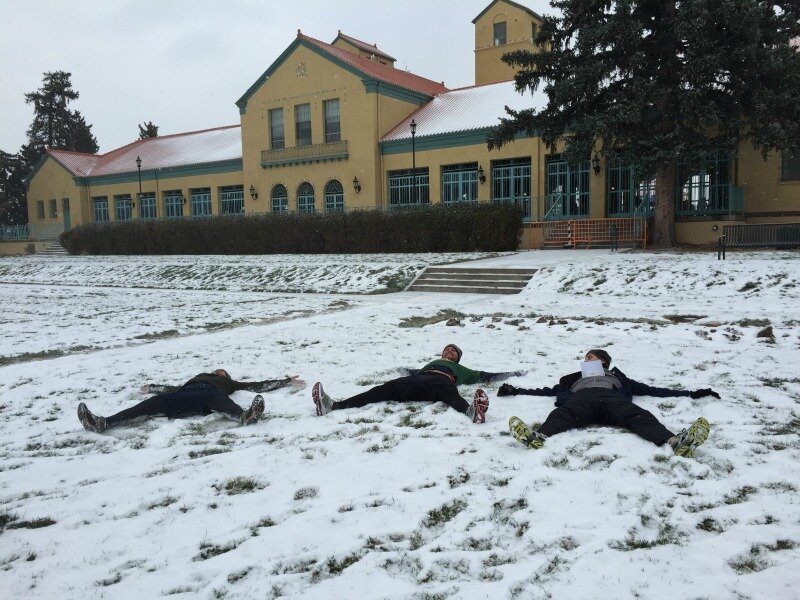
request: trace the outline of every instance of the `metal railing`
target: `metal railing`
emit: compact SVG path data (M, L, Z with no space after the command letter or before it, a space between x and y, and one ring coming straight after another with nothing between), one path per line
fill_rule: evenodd
M0 241L53 241L58 239L60 235L64 230L64 226L60 223L42 224L37 224L4 225L0 225Z
M732 225L723 226L723 241L725 246L730 247L793 247L800 246L800 223L771 223L766 224Z
M543 245L548 246L571 247L585 246L589 248L600 245L610 245L615 248L621 243L646 244L647 232L647 219L628 217L624 218L585 219L548 221L543 223Z

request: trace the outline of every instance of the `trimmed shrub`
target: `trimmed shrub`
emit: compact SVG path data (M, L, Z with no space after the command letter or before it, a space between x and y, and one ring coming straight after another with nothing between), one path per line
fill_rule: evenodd
M79 226L60 235L61 244L70 254L109 255L200 254L277 254L430 252L507 251L518 249L522 231L522 210L513 204L476 203L427 206L392 210L359 210L342 213L287 214L271 213L206 217L95 223Z

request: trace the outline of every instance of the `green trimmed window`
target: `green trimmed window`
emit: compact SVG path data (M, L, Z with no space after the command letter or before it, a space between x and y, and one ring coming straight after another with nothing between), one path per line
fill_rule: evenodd
M677 172L677 184L676 215L695 215L724 214L730 212L732 177L730 157L728 153L720 151L694 168L690 169L683 165L678 165Z
M130 220L133 215L133 208L130 194L114 196L115 214L115 219L118 221L123 221Z
M243 185L237 185L233 186L224 186L219 188L220 214L239 214L244 212L244 190Z
M800 181L800 155L796 156L784 151L781 154L782 159L781 170L781 181Z
M270 148L273 150L280 150L285 148L284 120L282 108L269 110L270 136Z
M212 215L211 196L210 188L199 188L190 190L191 204L191 214L193 217L206 216Z
M522 206L524 210L524 218L529 219L531 215L531 157L492 161L492 202L513 203Z
M44 201L40 200L36 202L36 207L37 217L40 221L41 220L45 219L45 210Z
M142 219L153 219L157 217L156 202L156 197L155 192L147 192L139 194L139 217Z
M589 161L587 160L572 168L561 155L552 155L547 158L546 177L546 187L545 220L572 219L589 217Z
M612 159L607 162L606 215L610 217L617 217L637 215L651 215L655 206L655 180L640 181L635 178L633 165L625 162L621 159Z
M296 147L310 146L312 142L311 127L311 117L310 104L295 105Z
M408 206L429 203L429 173L428 168L418 168L416 171L416 178L412 169L392 171L388 173L389 201L389 206L393 207Z
M57 203L56 199L50 199L49 202L49 214L50 218L55 218L58 216L57 209Z
M325 123L324 122L325 138L325 143L337 142L341 140L340 107L339 98L328 100L323 102Z
M181 190L171 190L169 191L165 191L163 195L164 205L164 216L170 218L179 217L183 217L183 210L184 198Z
M313 186L309 182L304 182L299 186L297 204L298 212L305 213L311 213L315 212L315 199Z
M442 166L442 194L441 201L445 203L470 202L476 202L478 198L478 163L467 163L465 164Z
M271 195L271 208L272 212L279 212L284 213L288 212L288 193L286 187L281 184L277 184L272 188Z
M105 222L109 221L109 215L108 196L92 197L92 214L94 222Z
M342 184L337 180L330 180L325 187L325 212L344 212L344 194Z

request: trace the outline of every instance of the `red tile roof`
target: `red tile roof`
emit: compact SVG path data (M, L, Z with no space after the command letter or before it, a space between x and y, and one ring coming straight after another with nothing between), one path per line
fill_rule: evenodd
M337 37L331 44L335 44L336 40L340 38L366 52L369 52L392 61L396 60L395 58L379 50L376 44L370 44L344 34L339 29Z
M319 48L329 55L354 67L368 76L381 81L430 96L434 96L447 90L443 83L430 80L403 70L380 64L369 59L360 57L344 50L305 35L298 31L298 38Z
M85 177L137 172L136 157L142 158L142 171L147 170L213 163L241 159L242 153L240 124L210 129L162 136L140 140L101 155L97 155L50 148L46 152L75 176Z

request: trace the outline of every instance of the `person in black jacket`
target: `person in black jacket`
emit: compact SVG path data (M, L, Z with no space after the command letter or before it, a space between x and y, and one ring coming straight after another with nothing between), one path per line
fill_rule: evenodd
M419 401L442 402L464 414L475 423L485 423L489 402L486 392L480 388L476 390L471 405L459 394L457 385L497 381L516 375L524 374L524 372L493 373L473 370L460 365L462 350L454 344L448 344L442 352L441 357L429 363L418 370L400 369L405 376L394 379L347 399L335 402L325 392L320 382L316 383L312 389L312 398L318 416L323 416L334 410L362 407L372 403L384 401L398 401L402 402Z
M158 384L148 384L142 387L142 393L157 392L156 394L134 406L107 417L93 414L83 402L78 405L78 417L85 429L98 433L143 417L164 416L171 418L182 418L219 412L238 420L243 426L257 422L264 409L264 401L260 393L254 398L249 409L244 410L228 396L236 391L243 390L265 393L288 385L303 386L304 382L296 375L276 380L267 380L255 382L242 382L233 380L225 369L218 369L210 373L200 373L181 386L170 386Z
M702 389L691 391L652 387L629 378L620 370L616 368L609 370L611 358L607 351L593 348L585 356L585 364L600 360L602 367L593 375L584 375L579 372L562 377L557 385L551 388L521 389L505 383L497 393L501 396L515 395L556 396L556 408L536 430L531 430L519 417L510 417L509 426L514 437L530 448L538 449L542 447L547 437L573 429L586 427L591 424L609 425L623 427L658 446L668 442L678 456L692 457L696 448L706 441L710 430L709 422L703 416L677 435L668 430L654 415L632 402L632 395L647 395L657 397L686 396L693 398L708 396L720 398L719 394L711 389Z

